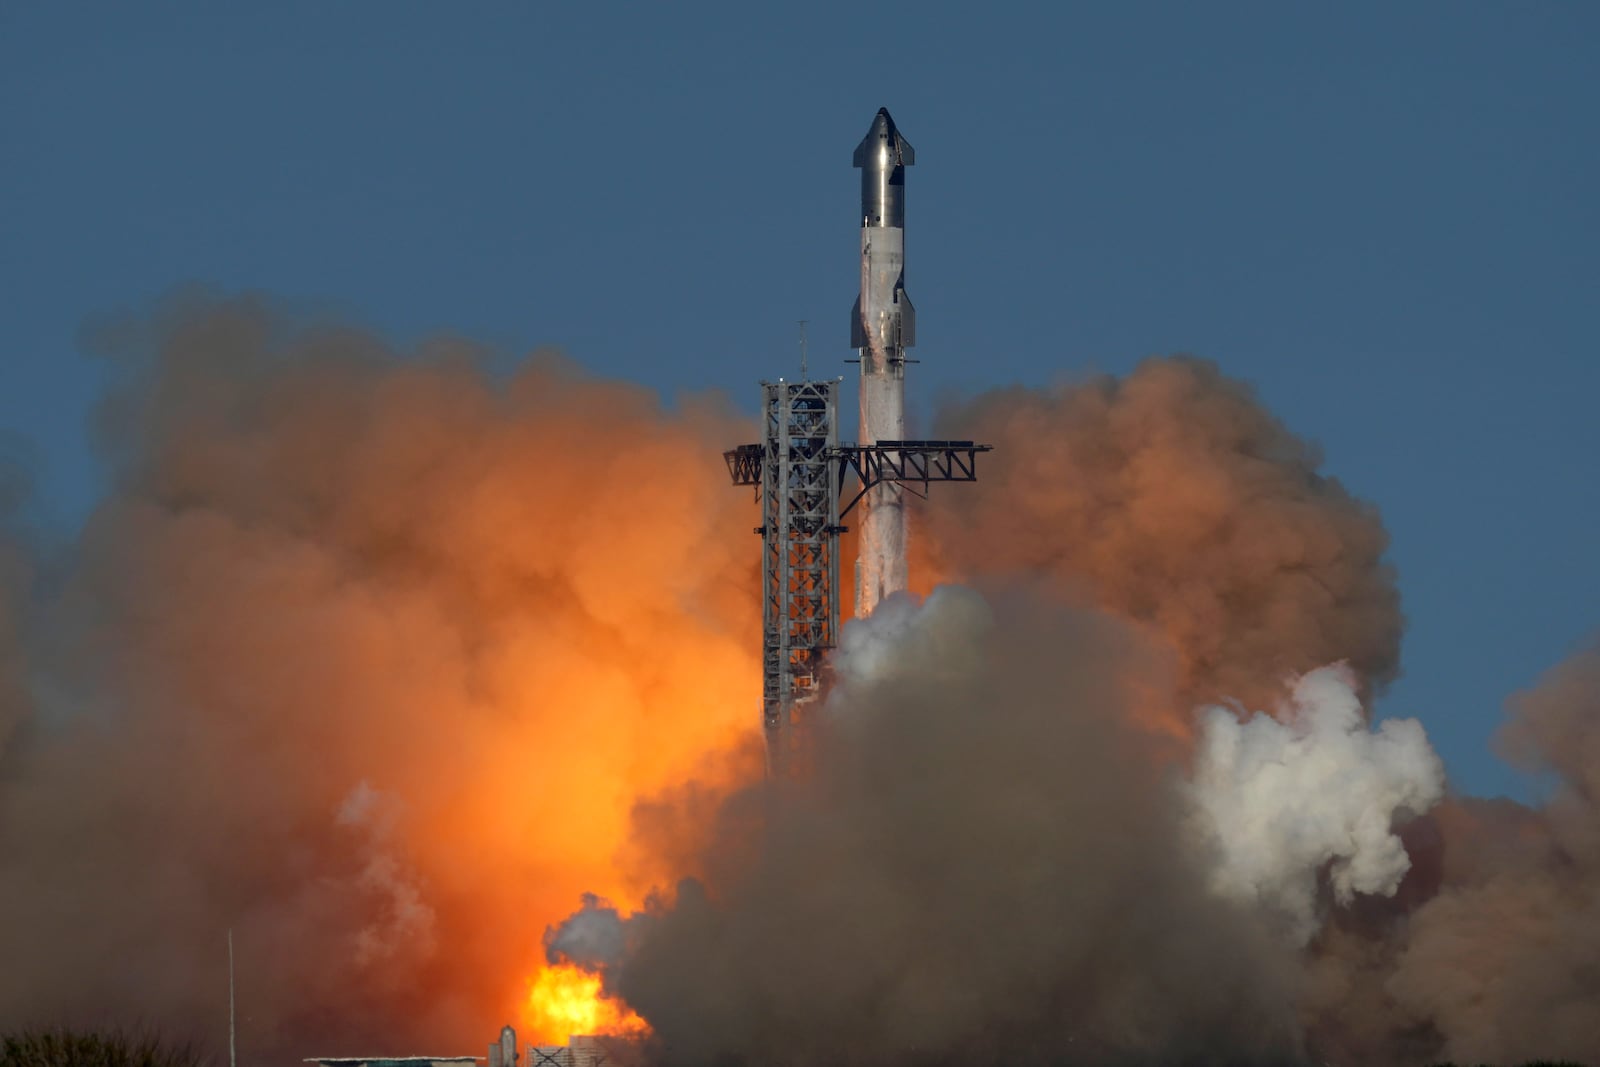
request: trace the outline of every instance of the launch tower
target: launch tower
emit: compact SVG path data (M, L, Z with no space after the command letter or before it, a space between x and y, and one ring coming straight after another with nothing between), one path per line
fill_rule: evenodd
M904 166L913 162L912 150L883 108L855 154L855 166L863 168L861 293L853 315L852 346L859 349L862 368L860 444L840 444L837 429L839 379L761 382L763 440L724 453L733 484L754 486L762 512L763 655L762 713L770 775L781 775L794 751L794 712L820 693L824 655L836 646L840 622L838 545L842 518L864 500L860 553L857 565L856 615L867 616L882 598L907 587L904 493L925 496L932 481L976 481L976 454L990 449L966 440L903 440L904 349L915 342L914 312L904 290ZM856 490L846 503L840 503L853 476Z
M769 769L781 765L791 706L818 692L823 653L836 645L840 618L838 594L840 514L838 481L837 380L786 382L762 382L763 442L726 453L734 485L754 485L762 508L762 526L755 531L762 536L763 634L763 723L768 743Z

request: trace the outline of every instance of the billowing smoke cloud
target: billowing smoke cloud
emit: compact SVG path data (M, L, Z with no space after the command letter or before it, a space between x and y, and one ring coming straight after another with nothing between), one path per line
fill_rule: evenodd
M559 926L548 931L545 940L548 960L553 963L570 962L590 971L598 971L618 965L623 959L627 945L628 923L615 906L593 894L584 894L581 910L569 917Z
M1444 768L1416 720L1389 720L1369 732L1349 669L1337 665L1311 672L1300 679L1272 717L1260 713L1241 721L1228 709L1212 707L1203 714L1190 796L1196 808L1195 827L1219 852L1211 882L1221 893L1283 917L1287 936L1299 945L1308 942L1320 925L1317 910L1320 880L1325 878L1337 904L1349 904L1357 894L1393 895L1411 864L1394 824L1429 810L1444 794Z
M1444 1037L1443 1054L1463 1062L1506 1062L1515 1059L1568 1059L1593 1061L1600 1056L1600 864L1600 646L1592 646L1551 671L1536 687L1514 698L1502 741L1512 758L1555 776L1555 791L1539 812L1465 801L1463 814L1445 825L1444 850L1455 867L1441 892L1414 913L1385 988L1397 1006L1395 1026L1429 1027Z
M846 626L840 681L818 726L816 772L808 781L756 788L726 803L703 881L683 882L672 901L631 922L629 952L611 982L655 1027L664 1055L674 1062L1057 1062L1263 1062L1296 1053L1289 956L1242 909L1209 891L1183 826L1184 801L1127 728L1127 679L1160 679L1168 667L1136 634L1104 618L1013 599L992 612L976 593L946 586L921 607L887 604L884 614Z
M748 496L730 491L717 453L749 430L701 401L669 415L642 389L591 380L553 358L537 358L497 381L482 350L448 339L402 354L355 330L301 325L254 301L197 301L109 330L111 357L130 383L101 420L116 487L88 522L61 593L42 606L24 657L16 622L27 596L28 549L12 537L0 560L0 1024L117 1020L165 1025L216 1045L226 1027L226 930L234 929L244 1059L415 1050L470 1053L520 1013L545 928L589 888L635 903L642 888L617 855L635 799L693 778L711 793L739 772L739 752L760 687Z
M1048 575L1059 587L1146 628L1177 653L1180 700L1139 702L1139 711L1184 721L1192 704L1223 703L1274 709L1281 679L1345 660L1363 689L1379 688L1397 672L1401 619L1393 572L1382 560L1387 538L1374 511L1319 471L1319 455L1260 406L1250 389L1203 360L1150 359L1125 379L1101 378L1044 391L1017 389L986 394L947 413L941 433L995 444L978 485L930 499L918 544L944 575ZM1600 877L1596 738L1600 738L1600 670L1591 649L1514 702L1504 742L1509 755L1555 776L1560 786L1543 807L1453 797L1396 830L1408 848L1397 852L1386 812L1427 806L1424 746L1349 738L1352 745L1379 746L1357 776L1380 795L1384 753L1400 761L1388 778L1396 804L1376 803L1358 831L1380 863L1346 870L1386 892L1396 870L1412 865L1392 897L1357 897L1351 909L1312 909L1321 924L1305 952L1304 1016L1310 1046L1325 1061L1410 1064L1450 1058L1466 1062L1551 1058L1600 1059L1600 990L1594 969ZM1332 901L1338 892L1323 870L1308 882L1304 855L1261 854L1254 870L1295 872L1288 913L1304 916L1307 884ZM1307 789L1300 802L1348 817L1335 789ZM1229 821L1234 836L1262 812L1252 808ZM1292 737L1261 721L1239 729Z
M1269 783L1256 747L1339 753L1370 802L1346 807L1335 774L1270 781L1283 803L1255 837L1291 854L1244 867L1279 899L1316 899L1314 935L1296 950L1270 908L1215 892L1219 858L1245 856L1196 834L1189 770L1222 767L1207 736L1151 738L1148 717L1188 732L1197 703L1274 709L1283 680L1343 658L1366 689L1394 674L1400 621L1380 523L1239 385L1198 360L1151 361L1125 380L986 396L958 411L947 433L996 443L979 485L936 495L918 541L948 576L1029 586L1032 596L943 591L924 607L894 602L848 633L810 784L753 788L759 606L748 496L728 490L719 452L750 432L703 401L666 414L650 394L538 357L499 377L480 348L446 339L403 354L358 331L300 325L252 301L198 302L111 330L107 344L131 383L100 421L116 484L74 546L44 546L26 523L26 464L0 467L0 1022L149 1021L217 1042L226 1013L224 933L235 930L244 1057L476 1049L518 1010L545 952L597 968L649 1018L670 1056L791 1060L1252 1061L1298 1057L1375 1064L1560 1055L1596 1059L1597 843L1596 653L1580 656L1518 702L1506 742L1559 783L1543 808L1451 798L1409 822L1428 794L1418 745L1363 728L1346 693L1340 727L1230 721L1232 804ZM1357 837L1333 848L1289 832L1297 806L1317 805ZM543 935L590 891L589 924ZM646 892L694 876L646 907Z
M1370 686L1386 682L1396 673L1402 622L1393 571L1382 561L1388 538L1375 511L1318 471L1321 457L1262 406L1247 385L1226 377L1209 361L1182 357L1148 360L1124 379L1105 377L1049 390L996 391L945 413L940 434L992 443L978 484L934 495L928 504L922 546L934 555L937 570L951 578L1000 573L1049 578L1107 611L1149 626L1178 652L1182 698L1169 711L1183 725L1193 706L1232 699L1251 707L1270 707L1281 680L1342 659Z
M1511 717L1501 735L1501 747L1509 757L1529 769L1555 776L1555 790L1545 809L1555 848L1575 866L1600 871L1600 757L1600 643L1596 643L1556 667L1531 690L1516 696L1511 703Z
M1533 689L1513 699L1503 739L1509 752L1530 767L1553 773L1556 788L1546 804L1534 809L1503 799L1449 798L1401 831L1415 864L1393 900L1355 909L1321 931L1307 956L1305 1015L1315 1044L1331 1062L1413 1064L1422 1062L1513 1063L1539 1060L1593 1062L1600 1058L1600 972L1600 858L1593 849L1600 813L1592 787L1592 755L1600 730L1600 648L1590 648L1555 669Z

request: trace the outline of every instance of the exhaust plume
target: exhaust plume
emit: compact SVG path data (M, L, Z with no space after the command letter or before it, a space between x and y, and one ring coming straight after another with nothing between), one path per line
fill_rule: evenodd
M483 348L448 338L400 353L365 332L298 322L254 300L188 299L97 333L127 383L97 422L114 486L70 547L28 527L25 463L0 468L0 1024L148 1021L220 1042L226 1017L225 930L236 931L242 1056L265 1060L426 1047L469 1052L508 1021L535 1042L589 1029L656 1035L649 1051L678 1063L712 1057L818 1062L1418 1062L1600 1057L1593 960L1600 956L1599 651L1585 651L1515 701L1505 747L1556 783L1541 807L1449 797L1437 803L1437 768L1418 729L1364 726L1357 698L1396 673L1400 616L1381 523L1239 384L1198 359L1150 360L1125 379L987 395L954 409L941 433L997 445L978 486L932 500L913 532L940 574L988 590L941 589L924 604L893 598L845 630L810 781L751 785L760 776L758 575L749 498L727 489L720 451L750 432L714 402L690 399L665 412L648 391L591 378L547 355L498 376ZM1298 698L1282 701L1282 679L1308 675ZM1271 710L1244 721L1202 705Z
M1321 925L1317 913L1319 879L1325 877L1337 903L1348 906L1357 894L1393 895L1410 866L1409 856L1393 828L1396 821L1422 814L1443 796L1444 768L1416 720L1390 720L1369 732L1350 670L1337 665L1312 672L1297 680L1288 699L1279 703L1276 719L1260 713L1242 721L1227 709L1215 707L1203 711L1190 796L1196 808L1195 830L1217 847L1219 863L1211 882L1220 893L1281 915L1291 942L1304 945Z
M1248 385L1224 376L1213 363L1187 356L1147 360L1125 379L1105 377L1047 390L1009 389L989 393L943 413L940 434L994 445L980 480L959 496L935 494L926 505L927 550L935 571L951 579L998 574L1050 579L1060 589L1149 628L1178 654L1181 699L1169 709L1175 726L1186 729L1193 706L1236 700L1248 707L1271 707L1282 679L1343 659L1366 684L1379 686L1396 676L1402 620L1393 569L1382 560L1388 538L1374 509L1319 472L1319 453L1263 408Z
M1523 765L1555 776L1554 792L1539 811L1483 812L1482 802L1470 802L1476 825L1459 820L1447 829L1445 850L1464 853L1461 872L1414 914L1386 988L1398 1003L1403 1020L1430 1026L1444 1036L1443 1055L1463 1061L1592 1060L1600 1055L1600 909L1600 647L1597 643L1551 670L1535 687L1513 698L1501 742L1508 755ZM1470 826L1471 837L1456 836Z
M617 908L593 894L585 894L581 909L569 917L557 928L548 929L545 938L547 960L553 964L568 962L590 971L598 971L621 962L626 947L627 925Z
M224 931L236 931L242 1056L260 1060L423 1046L460 1051L523 1016L544 933L586 889L638 904L651 873L619 857L634 801L694 778L711 795L739 777L760 683L748 499L729 491L716 454L748 431L713 404L691 399L670 415L643 389L589 379L553 357L538 357L497 382L483 349L447 338L401 354L359 331L300 324L254 300L186 299L154 317L101 330L100 340L129 382L100 418L116 487L88 521L60 595L47 605L24 664L14 628L24 574L17 540L0 562L0 724L0 912L0 1021L93 1024L108 1012L219 1038L226 1011Z
M668 1062L1166 1062L1274 1062L1295 1052L1290 956L1259 931L1245 910L1208 892L1183 827L1183 800L1141 751L1142 734L1126 730L1127 678L1167 678L1167 664L1134 633L1105 618L1018 599L991 609L972 591L945 586L920 607L888 600L873 617L846 625L839 680L822 717L814 779L758 786L725 802L702 880L689 880L628 925L626 953L611 983L654 1027Z

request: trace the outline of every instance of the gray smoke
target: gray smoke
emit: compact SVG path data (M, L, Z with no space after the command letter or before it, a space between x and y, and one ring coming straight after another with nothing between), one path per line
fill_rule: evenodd
M1513 698L1502 742L1507 754L1527 767L1554 775L1555 791L1538 812L1480 810L1450 826L1443 846L1461 868L1410 918L1404 942L1385 987L1395 1001L1401 1021L1431 1027L1444 1037L1442 1055L1465 1062L1555 1059L1592 1060L1600 1056L1600 744L1600 646L1592 646L1551 670L1534 688Z
M1306 956L1307 993L1303 1010L1313 1042L1333 1062L1408 1064L1449 1060L1461 1063L1600 1060L1600 900L1600 798L1594 790L1595 746L1600 743L1600 647L1590 647L1554 669L1532 689L1512 699L1502 741L1507 752L1528 767L1554 775L1554 790L1547 803L1533 808L1503 799L1450 798L1402 831L1415 864L1395 898L1325 927Z
M846 627L840 682L820 719L813 779L752 789L725 805L703 879L686 881L628 930L633 945L610 982L655 1027L664 1057L676 1063L1082 1062L1277 1062L1297 1055L1292 961L1247 913L1210 892L1183 827L1184 801L1127 727L1130 679L1147 686L1171 672L1135 633L1102 617L1004 596L993 612L976 593L947 586L917 610L903 605Z
M547 958L551 963L570 962L587 970L598 971L618 965L623 959L627 944L629 924L614 906L593 894L584 894L581 908L557 927L548 930L545 939Z
M951 763L1000 743L929 726L965 699L1002 731L1007 703L1100 709L1091 722L1065 713L1057 726L1130 742L1125 720L1190 723L1194 702L1278 707L1284 680L1341 659L1354 679L1339 722L1311 732L1327 745L1258 718L1240 729L1318 773L1274 777L1262 758L1228 765L1227 790L1240 801L1270 779L1269 811L1246 869L1251 907L1231 912L1248 934L1272 942L1289 914L1295 953L1269 951L1244 967L1293 1006L1282 1046L1330 1063L1595 1057L1595 686L1590 653L1514 704L1507 748L1564 783L1545 807L1439 796L1439 769L1418 724L1368 730L1356 701L1396 673L1401 622L1385 534L1372 508L1319 471L1320 457L1210 363L1184 358L1149 361L1124 380L991 393L953 412L949 434L1000 445L975 492L934 498L921 543L942 574L1013 576L1056 597L1084 597L1171 653L1170 684L1148 648L1132 659L1106 657L1084 628L1033 630L1002 612L994 627L1061 672L1006 672L995 641L969 642L892 603L835 658L843 686L873 693L904 715L896 741L832 720L826 729L819 785L752 795L723 810L720 843L685 866L705 872L645 918L635 958L612 973L679 1054L749 1057L780 1047L799 1061L865 1048L888 1058L905 1052L872 1040L866 1017L896 1019L895 973L949 990L969 957L978 976L1000 971L946 1001L931 995L932 1034L917 1055L989 1056L995 1047L970 1036L998 1030L1058 1055L1040 1009L1024 1021L995 1007L1007 1003L1004 968L985 968L981 946L941 969L903 945L948 942L939 932L1035 924L1046 942L1082 923L1111 937L1119 922L1147 921L1134 898L1115 916L1022 909L994 919L983 885L938 894L942 915L896 878L900 846L960 856L982 794L1036 799L1025 822L1058 829L1070 816L1037 814L1055 803L1124 818L1137 775L1080 742L1072 779L1086 792L1067 800L1030 751L993 776ZM1142 1044L1107 1023L1116 1013L1076 1004L1093 1059L1196 1048L1173 1030ZM1218 885L1217 855L1196 859L1193 840L1165 852L1193 885ZM1038 854L982 868L1000 893ZM883 866L861 893L818 873ZM835 1045L821 1050L795 1018L819 1011ZM664 976L680 964L711 992L671 989ZM724 955L779 960L771 975L745 973ZM1084 684L1121 686L1116 700L1080 700ZM1224 1026L1206 1048L1248 1057ZM1036 849L1074 851L1073 826ZM833 904L852 937L820 931ZM1150 973L1162 973L1172 957L1150 949ZM1059 948L1060 973L1073 973L1075 954ZM1199 740L1204 749L1224 733L1212 725ZM926 804L895 804L896 788Z

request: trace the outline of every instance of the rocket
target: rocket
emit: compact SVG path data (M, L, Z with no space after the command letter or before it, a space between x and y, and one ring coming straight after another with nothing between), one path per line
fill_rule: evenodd
M854 151L854 167L862 169L860 292L852 315L851 346L859 350L861 372L859 443L864 446L905 440L904 403L905 350L915 345L915 311L905 290L905 168L915 163L913 147L900 133L887 109L880 108L867 134ZM903 486L885 481L867 491L861 502L856 580L856 617L866 617L884 597L907 587L907 541Z
M487 1067L516 1067L519 1056L517 1049L517 1037L514 1028L507 1024L502 1030L497 1040L488 1045Z

